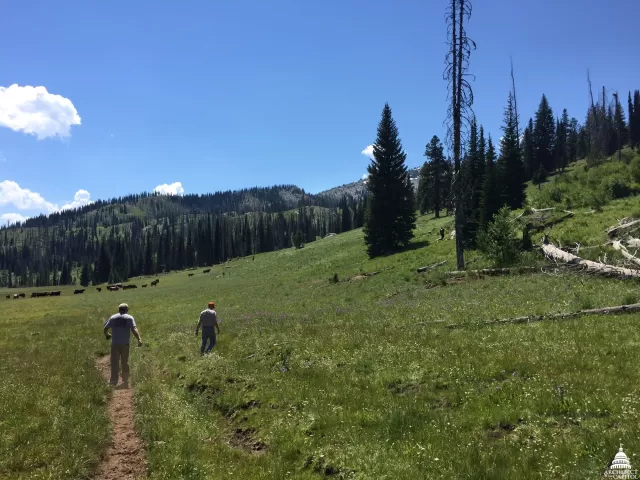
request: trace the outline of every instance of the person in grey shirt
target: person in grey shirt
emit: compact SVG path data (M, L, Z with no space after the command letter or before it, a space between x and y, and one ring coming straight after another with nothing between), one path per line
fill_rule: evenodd
M220 334L220 330L215 309L215 302L209 302L208 309L201 312L198 323L196 327L195 335L197 336L200 327L202 327L202 337L201 354L209 353L215 345L216 341L216 334L214 328L217 329L218 334ZM210 344L207 346L207 341Z
M130 333L133 333L138 342L138 346L142 346L142 341L134 319L128 312L129 308L125 303L119 305L119 313L112 316L104 323L104 334L107 339L111 338L111 375L110 384L114 386L118 384L120 365L121 363L122 371L123 388L128 388L129 368L128 360L129 356L129 349ZM111 328L112 334L107 331Z

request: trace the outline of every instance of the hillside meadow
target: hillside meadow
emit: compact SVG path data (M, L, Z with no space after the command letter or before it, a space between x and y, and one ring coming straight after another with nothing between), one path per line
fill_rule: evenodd
M299 250L289 249L231 261L204 274L199 270L161 275L159 287L98 294L92 287L82 296L65 287L60 298L5 300L6 289L0 295L0 479L90 478L109 439L109 425L105 409L109 391L93 365L96 358L108 352L101 325L125 301L139 324L145 347L131 349L132 379L136 397L136 425L148 447L149 479L188 479L415 479L460 478L468 479L599 478L622 442L635 468L640 460L640 365L637 360L640 342L639 315L585 317L555 322L479 327L476 321L640 302L638 283L558 271L520 275L450 279L444 272L455 268L454 241L437 241L440 226L450 229L452 218L420 217L413 248L391 256L367 260L360 230L316 241ZM613 201L594 211L588 207L574 210L577 215L550 229L552 237L570 241L605 243L604 229L640 208L640 201L634 197ZM201 358L194 330L198 315L210 299L216 302L222 330L213 354ZM467 253L468 268L488 266L478 253ZM445 260L445 266L419 275L416 268ZM132 279L139 287L152 279ZM529 264L544 262L532 253ZM465 324L454 330L445 327L452 323Z

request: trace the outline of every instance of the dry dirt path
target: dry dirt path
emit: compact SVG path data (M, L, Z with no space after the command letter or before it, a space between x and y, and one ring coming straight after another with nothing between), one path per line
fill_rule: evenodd
M147 477L147 461L145 447L143 442L135 430L133 391L131 388L126 389L114 388L108 407L108 411L110 416L112 428L112 435L111 442L97 470L94 480L138 480ZM107 382L110 378L110 356L107 355L96 360L96 366Z

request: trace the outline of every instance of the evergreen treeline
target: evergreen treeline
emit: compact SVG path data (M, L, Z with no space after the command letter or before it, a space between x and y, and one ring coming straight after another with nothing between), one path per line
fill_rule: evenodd
M187 268L214 265L234 258L291 247L295 234L304 242L311 242L330 233L338 233L364 226L366 199L355 200L349 197L343 197L336 208L301 206L295 210L273 213L265 212L217 214L174 214L150 220L138 215L138 204L112 204L71 221L72 217L53 226L6 228L0 231L0 287L66 285L74 282L82 284L125 281L131 277ZM169 205L180 198L164 197Z
M520 208L524 205L526 182L543 183L550 174L562 173L569 164L585 157L590 166L613 155L625 145L640 148L640 91L628 92L627 115L616 93L610 100L604 88L599 98L587 111L585 121L582 125L563 108L561 115L555 115L546 96L542 95L537 111L521 133L512 92L508 96L497 155L492 137L485 138L484 128L473 118L470 123L469 135L461 165L461 211L456 213L462 216L464 244L467 248L475 246L478 235L490 222L501 207ZM445 158L440 139L435 135L426 147L425 155L428 159L421 168L417 199L417 206L421 213L433 212L438 218L442 209L453 210L451 195L453 178L451 161Z

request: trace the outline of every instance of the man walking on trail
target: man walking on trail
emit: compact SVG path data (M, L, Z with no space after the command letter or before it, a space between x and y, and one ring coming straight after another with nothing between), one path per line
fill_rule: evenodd
M202 337L201 354L209 353L215 345L216 341L216 334L214 328L217 329L218 334L220 334L220 330L217 318L216 310L214 310L215 306L215 302L208 302L208 309L203 310L200 315L195 334L198 335L198 331L202 326ZM207 341L210 344L207 346Z
M129 349L130 333L132 332L138 342L138 346L142 346L142 341L134 319L128 312L129 308L125 303L119 305L119 313L112 316L107 320L104 326L104 334L107 339L111 338L111 375L110 384L115 387L118 383L119 373L121 363L122 373L123 387L128 389L129 367L128 361L129 355ZM108 333L109 328L112 330L112 334Z

